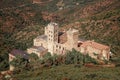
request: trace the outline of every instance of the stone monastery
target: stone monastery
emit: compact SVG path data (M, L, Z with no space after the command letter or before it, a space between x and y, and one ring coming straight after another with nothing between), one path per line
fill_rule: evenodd
M69 29L68 31L59 32L59 27L57 23L52 22L50 23L45 27L45 31L44 35L41 35L34 39L33 46L33 47L27 49L27 53L21 50L15 50L17 49L12 50L10 54L9 55L9 62L10 62L19 55L20 56L26 59L30 59L29 58L28 52L29 54L33 53L37 54L41 59L42 57L42 56L48 52L49 52L53 55L55 54L59 55L63 55L68 51L72 51L73 48L80 52L84 54L88 54L93 58L101 60L105 60L103 59L109 60L110 54L110 47L102 44L96 43L98 42L91 41L87 40L89 41L84 41L78 38L78 34L79 34L78 30L73 29ZM10 69L11 71L14 70L15 67L12 65L10 65Z
M67 51L71 51L73 48L77 50L78 51L79 51L84 54L88 54L93 58L97 59L104 60L104 59L109 60L110 54L110 47L102 44L100 44L96 42L88 40L89 41L83 41L79 39L78 34L79 34L78 30L73 29L69 29L68 31L59 32L59 27L57 23L52 22L50 23L45 27L45 31L43 35L41 35L34 39L34 43L33 47L27 49L27 51L29 54L34 53L38 55L40 57L41 57L48 52L49 52L53 55L56 54L60 55L64 55Z

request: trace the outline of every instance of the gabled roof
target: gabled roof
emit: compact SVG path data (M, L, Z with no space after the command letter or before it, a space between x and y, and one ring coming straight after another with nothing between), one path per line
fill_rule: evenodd
M85 47L90 46L94 48L102 50L105 49L109 49L110 47L96 42L92 41L87 41L83 42L84 43L80 46L82 47Z
M47 41L47 35L41 35L36 38L37 39L41 39Z
M15 49L14 49L9 53L14 56L16 56L14 57L20 56L26 59L30 58L29 57L27 53L21 50Z
M37 52L41 52L47 50L47 49L42 46L32 46L31 49L35 49Z

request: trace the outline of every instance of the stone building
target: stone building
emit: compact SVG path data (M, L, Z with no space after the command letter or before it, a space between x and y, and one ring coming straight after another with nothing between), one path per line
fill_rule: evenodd
M107 45L100 44L96 42L92 41L84 41L86 42L82 42L79 50L80 52L86 54L90 54L88 55L96 59L105 60L103 59L108 60L109 60L110 54L110 47L106 46Z
M12 60L13 62L13 59L17 58L18 56L22 56L20 57L24 58L28 60L29 58L27 53L21 50L13 49L15 50L12 50L9 54L9 64ZM14 66L10 64L9 70L12 71L15 69L15 66Z
M83 41L78 38L78 34L79 34L78 30L74 29L71 29L71 28L67 31L59 32L59 27L57 23L52 22L50 23L45 27L45 31L44 34L39 36L33 40L34 42L32 43L34 43L32 48L28 48L27 51L30 55L30 53L35 53L40 57L48 52L49 52L53 55L56 54L60 55L64 55L66 52L67 51L71 51L73 48L77 50L78 51L79 51L84 54L88 54L92 57L96 59L102 59L102 60L104 59L109 60L109 57L110 47L106 46L107 45L100 44L96 42L92 41Z

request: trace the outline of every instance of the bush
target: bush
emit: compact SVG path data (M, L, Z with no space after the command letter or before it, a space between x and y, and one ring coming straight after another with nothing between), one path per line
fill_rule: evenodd
M119 67L120 67L120 63L119 63L114 66Z
M8 69L9 67L8 54L6 53L2 54L0 54L0 71L3 71Z
M16 68L14 69L19 71L20 69L20 71L27 70L27 68L28 60L24 58L20 57L22 56L17 56L17 57L13 59L10 63L12 65Z
M66 64L82 64L91 62L92 63L97 64L97 61L89 56L87 53L87 55L83 55L83 54L79 52L74 49L71 51L70 51L66 54L65 63Z
M98 63L95 59L91 57L87 54L87 55L84 56L84 63L91 63L98 64Z

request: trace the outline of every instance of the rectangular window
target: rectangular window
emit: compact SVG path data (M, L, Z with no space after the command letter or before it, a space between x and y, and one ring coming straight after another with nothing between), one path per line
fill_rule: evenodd
M59 46L59 49L61 49L61 46Z

